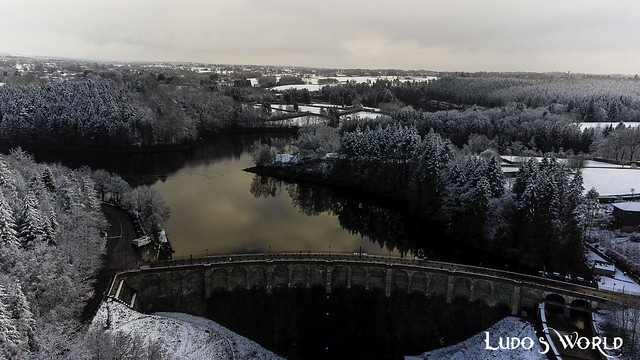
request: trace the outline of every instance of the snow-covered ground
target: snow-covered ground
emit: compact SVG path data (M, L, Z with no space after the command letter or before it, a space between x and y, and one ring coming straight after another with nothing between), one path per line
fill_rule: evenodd
M301 105L299 107L299 111L305 112L309 112L313 114L321 114L321 112L322 108L313 106L309 106Z
M150 341L160 345L167 359L187 359L192 360L225 359L282 359L279 356L263 348L254 342L231 331L210 320L181 313L157 313L149 315L139 313L118 302L110 302L102 304L91 325L92 330L102 330L107 321L108 312L111 326L105 333L114 337L119 334L140 336L141 342L138 346L145 347ZM486 348L486 331L490 336L489 346L496 347L500 338L515 337L522 339L529 337L536 341L536 337L533 327L530 323L515 317L507 317L487 329L458 344L427 352L421 355L405 357L408 359L488 359L505 360L509 359L542 360L547 358L539 352L543 350L537 341L532 342L533 346L529 351L522 348L508 350L491 350Z
M599 194L603 196L612 195L625 195L640 192L640 169L630 166L617 165L604 162L590 160L586 160L582 169L583 185L585 192L593 188L597 190ZM508 173L513 173L518 171L517 163L528 161L529 157L509 156L503 155L502 158L514 163L514 165L506 165L502 167L503 172ZM534 160L540 161L542 157L533 157ZM566 161L566 159L558 159L558 161Z
M629 165L622 165L609 163L600 161L590 160L585 160L584 164L584 168L617 168L619 169L628 168L626 169L633 168Z
M313 106L299 105L298 107L298 111L301 112L308 112L314 114L321 114L322 107L317 106ZM285 110L292 111L294 110L293 105L277 104L271 104L270 106L272 110Z
M388 116L377 112L365 111L358 111L360 112L340 116L340 120L345 120L358 118L363 119L374 119L378 117L388 117Z
M141 336L145 344L138 344L143 347L151 341L161 345L163 351L166 355L166 359L181 359L198 360L221 359L281 359L277 355L263 348L255 342L245 338L210 320L181 313L158 313L151 315L142 314L132 310L120 303L111 301L107 303L103 302L91 325L93 330L103 330L107 320L107 313L110 313L111 327L104 332L114 337L120 334Z
M301 116L289 119L282 120L278 120L270 121L269 124L276 126L300 126L322 124L326 124L326 119L322 117L315 115L308 115L304 116Z
M272 110L281 110L294 111L294 109L293 105L279 104L271 104L269 105ZM256 105L256 107L260 107L262 105Z
M640 169L613 167L608 167L604 168L582 168L583 184L583 188L587 191L593 187L597 190L600 195L612 195L629 194L640 191Z
M516 317L506 317L492 326L488 329L479 333L464 341L448 347L426 352L417 356L406 356L405 360L430 359L465 360L483 360L487 359L502 360L520 359L525 360L546 360L547 356L541 353L543 350L538 341L532 324ZM486 340L486 332L489 332L489 347L497 347L499 342L499 338L517 338L522 340L528 337L532 339L533 347L527 351L521 347L516 349L502 350L495 350L487 349ZM527 347L529 347L529 342L526 343Z
M503 160L509 161L515 164L518 164L526 162L530 160L531 159L538 162L543 160L543 157L532 157L526 156L506 155L500 155ZM557 161L561 163L566 163L567 159L558 158Z
M615 269L615 276L601 276L601 279L598 284L598 289L603 289L620 292L640 295L640 285L620 270L614 267ZM587 251L587 258L589 262L600 261L606 262L608 261L592 251Z

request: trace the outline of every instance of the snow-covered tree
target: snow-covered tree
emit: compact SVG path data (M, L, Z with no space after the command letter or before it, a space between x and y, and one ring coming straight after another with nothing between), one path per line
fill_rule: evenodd
M0 190L0 247L8 246L6 247L16 248L20 246L18 238L17 227L12 208L7 201Z
M41 240L44 235L44 231L42 227L43 223L42 215L40 213L38 209L38 199L36 196L35 191L28 191L23 200L22 210L19 219L19 237L24 248L32 248L34 241Z
M566 166L553 159L545 159L536 164L531 160L522 166L517 176L513 189L517 206L517 214L514 221L518 234L519 245L524 253L525 249L527 253L526 262L537 265L543 264L550 268L558 266L562 270L578 270L582 268L583 252L582 243L584 227L580 225L579 218L583 216L582 181L580 174L572 174Z
M33 313L31 312L29 304L23 292L19 281L11 286L11 295L13 299L13 305L12 316L16 322L16 328L20 335L20 346L25 349L35 350L34 329L36 325Z
M17 354L21 337L16 325L10 309L10 300L9 295L5 286L0 284L0 355L6 358L13 358Z
M411 176L408 183L409 188L413 195L412 198L415 207L419 208L422 213L427 214L432 214L440 209L447 185L447 173L450 167L453 156L450 142L443 139L433 131L430 131L418 145L415 150L410 162Z
M57 239L56 233L58 229L59 225L57 221L57 216L54 210L52 209L47 216L42 218L42 223L41 227L43 230L43 241L50 245L56 245Z
M16 188L16 183L14 175L8 167L2 156L0 156L0 190L8 191L15 194Z
M50 168L49 167L45 165L40 177L40 179L44 187L50 192L55 192L56 188L55 183L54 185L53 175Z
M148 186L139 186L131 191L127 196L126 201L132 209L139 212L144 228L150 233L147 235L154 237L161 231L160 225L168 218L170 213L168 208L162 199L162 197L156 189Z

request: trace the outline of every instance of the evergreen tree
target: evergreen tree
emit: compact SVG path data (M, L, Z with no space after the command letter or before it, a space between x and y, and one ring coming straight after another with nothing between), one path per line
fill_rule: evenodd
M533 266L545 266L566 271L581 270L583 266L582 260L583 256L581 242L583 229L577 219L583 215L579 214L582 210L582 177L578 174L572 177L568 168L554 159L550 160L545 158L538 164L530 162L522 166L517 176L513 191L516 197L517 213L515 221L521 256L526 263Z
M46 165L45 167L41 174L41 181L45 188L50 192L55 192L56 188L55 183L54 185L53 175L50 168Z
M480 169L482 176L488 183L489 188L491 192L491 197L499 197L504 193L505 189L505 181L504 174L501 167L499 156L495 155L488 158L482 158L483 160L480 165Z
M57 221L57 217L55 212L53 209L49 212L48 216L43 218L43 224L40 226L43 230L43 241L46 241L50 245L56 245L57 243L56 233L58 229L59 225Z
M42 217L38 209L38 201L34 192L30 190L24 197L22 211L20 216L19 229L19 236L24 248L30 248L33 246L33 242L42 238L44 234L42 227L43 222Z
M1 191L0 192L0 246L6 246L18 248L20 244L17 237L16 224L12 209L10 205L9 205Z
M34 329L36 325L34 318L25 295L24 294L20 282L16 282L16 284L12 286L13 310L12 316L16 321L16 328L20 335L20 339L21 347L34 351L35 349Z
M11 310L9 306L10 305L9 296L5 287L0 284L0 355L3 355L7 358L11 358L15 356L18 350L18 345L20 341L20 334L16 326L15 321L12 316Z
M5 189L14 192L16 191L16 182L13 174L2 157L0 155L0 190Z
M442 139L439 135L432 131L427 134L423 140L416 148L410 167L412 170L409 189L415 196L410 199L415 207L419 208L423 214L433 214L441 208L443 198L445 194L447 183L447 173L452 157L452 151L450 142Z

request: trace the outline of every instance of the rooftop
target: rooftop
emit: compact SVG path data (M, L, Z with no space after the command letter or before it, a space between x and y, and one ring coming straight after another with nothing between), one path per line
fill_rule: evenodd
M640 212L640 202L619 202L621 203L617 203L613 204L613 206L623 211L638 212Z

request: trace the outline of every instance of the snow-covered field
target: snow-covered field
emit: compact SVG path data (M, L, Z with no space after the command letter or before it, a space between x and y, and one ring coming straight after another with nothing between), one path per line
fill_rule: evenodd
M132 310L120 303L110 301L102 304L91 325L93 330L103 330L107 320L107 312L110 316L111 326L105 332L114 338L119 334L141 336L143 343L138 346L144 346L150 342L160 344L167 359L209 360L214 359L278 359L282 358L251 341L210 320L181 313L158 313L151 315L142 314Z
M525 156L505 155L501 155L501 159L512 162L514 164L518 164L526 162L530 160L531 159L538 162L543 160L543 157L533 157ZM564 159L560 158L555 160L559 161L558 162L562 163L566 163L568 159Z
M307 112L319 115L324 107L316 106L299 105L298 107L298 111L303 112ZM293 105L277 104L271 104L270 106L272 110L285 110L292 111L294 110ZM323 106L326 107L328 106Z
M627 165L622 165L609 163L600 161L590 160L585 160L584 165L585 168L614 168L621 169L628 168L626 169L632 168L631 166Z
M585 192L595 187L599 194L603 196L610 195L623 195L640 192L640 169L629 166L617 165L604 162L590 160L586 160L582 169L583 185ZM515 164L502 166L503 172L508 173L518 172L517 164L521 162L528 161L529 157L507 156L503 155L502 158ZM540 161L542 157L533 157L534 160ZM566 162L566 159L559 159L557 161Z
M388 117L388 116L377 112L365 111L358 111L360 112L340 116L340 120L345 120L358 118L363 119L374 119L378 117Z
M606 168L582 168L583 182L583 188L587 191L593 187L597 190L600 195L611 195L630 194L640 191L640 169L613 167Z
M276 126L286 126L290 127L295 126L304 126L309 125L326 124L326 119L322 117L315 115L307 115L305 116L301 116L289 119L282 120L278 120L270 121L269 124Z
M299 111L305 112L309 112L313 114L321 114L321 112L322 108L313 106L300 105L299 107Z
M547 356L541 353L543 350L538 341L532 324L515 317L507 317L495 324L485 331L481 332L462 342L448 347L426 352L417 356L409 356L405 357L406 360L427 359L470 360L483 360L487 359L500 360L510 360L514 359L531 360L546 360ZM532 349L526 350L521 347L516 349L504 350L491 350L486 348L486 332L490 333L490 347L498 347L499 337L506 338L513 338L524 339L528 337L534 340Z

